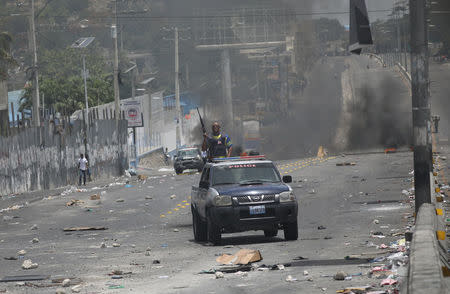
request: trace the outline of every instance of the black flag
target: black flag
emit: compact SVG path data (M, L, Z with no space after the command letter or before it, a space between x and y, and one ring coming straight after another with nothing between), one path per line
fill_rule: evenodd
M373 43L368 15L365 0L350 0L350 43L349 48L350 52L356 54L360 54L363 47L368 45L372 45Z

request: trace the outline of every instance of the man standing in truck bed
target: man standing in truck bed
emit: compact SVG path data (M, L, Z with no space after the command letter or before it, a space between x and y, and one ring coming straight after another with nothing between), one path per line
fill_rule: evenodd
M218 122L214 122L212 126L212 135L208 137L208 134L204 133L204 140L202 146L202 151L208 151L208 159L217 158L230 157L232 149L232 143L230 138L226 135L222 135L220 131L220 126Z

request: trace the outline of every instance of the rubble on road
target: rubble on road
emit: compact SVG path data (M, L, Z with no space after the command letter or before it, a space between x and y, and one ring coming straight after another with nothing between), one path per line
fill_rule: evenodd
M226 265L234 264L235 265L244 265L262 260L262 257L259 251L259 250L242 249L233 255L225 254L224 254L218 257L216 260L219 263Z
M100 194L94 194L90 196L90 200L100 200Z
M298 280L297 278L294 278L290 275L288 275L285 280L287 282L294 282Z
M66 203L66 206L71 206L80 205L84 203L84 201L76 199L72 199Z
M24 261L22 265L22 268L27 270L30 269L34 269L38 267L38 264L37 263L33 263L30 259L28 259Z
M10 206L6 208L0 209L0 213L13 211L16 210L23 208L29 205L28 201L23 204L18 204Z
M38 230L38 228L37 224L33 224L30 229L31 230Z
M86 226L84 227L72 227L64 228L63 231L83 231L100 230L107 230L108 228L101 226L102 227Z

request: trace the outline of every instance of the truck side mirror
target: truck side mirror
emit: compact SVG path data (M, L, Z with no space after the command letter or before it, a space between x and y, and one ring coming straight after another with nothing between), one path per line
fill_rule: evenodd
M286 176L283 176L282 181L285 183L292 183L292 176L288 175L284 175Z
M199 187L205 189L209 189L209 183L204 181L202 181L199 183Z

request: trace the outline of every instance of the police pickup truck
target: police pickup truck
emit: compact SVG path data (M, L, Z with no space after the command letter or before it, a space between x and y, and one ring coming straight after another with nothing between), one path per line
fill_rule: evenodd
M298 236L298 226L297 221L298 207L297 200L290 186L286 184L292 182L292 177L287 175L282 177L273 163L262 156L244 156L246 157L230 158L206 163L203 169L199 185L192 187L191 204L194 237L196 241L208 241L215 245L220 244L222 233L230 233L254 230L263 230L266 237L273 237L277 235L279 229L283 229L285 240L296 240Z

